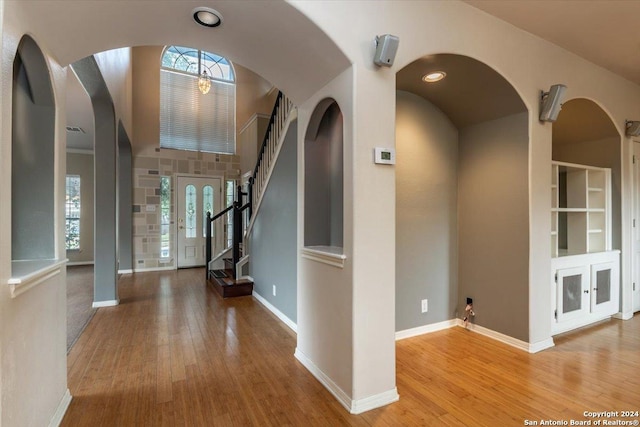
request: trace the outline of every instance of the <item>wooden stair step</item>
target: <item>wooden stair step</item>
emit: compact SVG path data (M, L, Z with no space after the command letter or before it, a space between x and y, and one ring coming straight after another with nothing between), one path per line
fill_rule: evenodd
M215 289L223 298L243 296L251 295L253 290L253 281L246 279L235 280L233 277L233 273L231 269L225 269L226 277L216 277L212 270L209 271L207 283Z

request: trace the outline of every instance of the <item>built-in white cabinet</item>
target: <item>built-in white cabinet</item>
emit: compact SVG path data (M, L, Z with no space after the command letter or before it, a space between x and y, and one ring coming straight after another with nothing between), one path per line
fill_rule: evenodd
M553 334L564 332L602 320L618 312L619 308L619 260L620 252L611 248L611 169L559 162L552 162L551 210L552 298L551 304L553 309L552 330Z
M591 254L586 254L562 257L552 259L552 299L551 303L553 308L552 331L554 335L587 325L608 318L619 311L619 252L618 250Z
M611 250L611 170L607 168L601 168L553 161L552 165L551 236L551 251L553 257L600 252Z

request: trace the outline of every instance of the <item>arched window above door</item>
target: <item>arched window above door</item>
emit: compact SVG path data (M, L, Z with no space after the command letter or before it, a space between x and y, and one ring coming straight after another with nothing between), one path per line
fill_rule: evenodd
M165 148L226 154L235 154L236 86L233 66L228 59L217 54L192 48L176 46L167 46L163 51L160 67L160 147ZM210 87L204 94L199 88L199 80L205 73Z

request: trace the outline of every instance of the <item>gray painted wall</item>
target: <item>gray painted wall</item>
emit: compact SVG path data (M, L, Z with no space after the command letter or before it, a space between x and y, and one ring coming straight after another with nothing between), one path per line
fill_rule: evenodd
M67 158L66 169L67 175L79 175L81 182L81 206L80 229L80 250L68 250L66 253L70 263L94 262L94 166L93 168L94 159L93 153L82 154L80 153L67 153L66 158Z
M251 253L250 274L255 280L254 290L267 300L294 322L297 322L297 249L297 121L293 121L289 128L269 184L267 188L257 217L255 221L250 243ZM272 293L273 284L277 287L276 297Z
M116 202L117 198L117 154L116 121L113 103L105 82L94 58L88 57L73 63L73 69L89 95L92 103L95 119L94 167L95 175L95 224L99 225L95 229L94 255L95 259L94 270L94 303L117 301L117 240L116 236L117 216Z
M45 259L55 259L54 239L55 235L54 212L54 153L55 109L48 70L39 49L31 39L25 38L20 47L20 55L16 58L13 91L12 130L12 202L11 206L12 236L12 260Z
M612 137L594 141L588 141L571 144L553 145L552 156L553 160L601 167L611 168L612 190L612 249L621 249L621 162L620 137Z
M423 98L404 91L398 91L396 101L396 310L396 331L448 320L454 317L457 305L457 190L458 131L441 111ZM421 299L428 299L428 313L421 313Z
M325 111L318 128L318 132L315 138L305 140L305 225L304 246L310 246L322 245L343 247L343 118L338 106L335 102Z
M459 226L459 309L464 310L466 296L473 298L476 315L474 320L477 324L523 341L529 342L528 319L529 272L528 167L528 113L522 113L459 130L458 210Z

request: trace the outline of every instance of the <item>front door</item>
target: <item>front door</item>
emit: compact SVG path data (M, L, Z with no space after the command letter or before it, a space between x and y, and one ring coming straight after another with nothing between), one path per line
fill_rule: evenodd
M177 176L177 201L176 205L177 213L177 268L205 266L205 259L206 212L211 212L212 216L221 211L221 179L208 177ZM222 246L222 228L221 221L217 221L213 231L212 253L216 254Z

